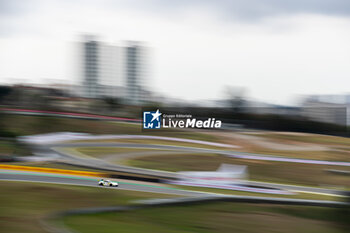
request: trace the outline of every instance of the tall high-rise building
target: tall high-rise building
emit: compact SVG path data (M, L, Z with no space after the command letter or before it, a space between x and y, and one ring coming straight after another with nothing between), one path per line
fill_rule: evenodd
M145 71L143 65L143 57L144 49L139 43L135 42L129 42L125 49L125 66L126 88L126 97L127 103L131 104L136 105L142 104L143 96L143 76Z
M145 47L138 42L128 42L126 46L122 47L119 47L98 41L92 36L86 36L82 44L83 48L81 59L83 63L82 65L83 69L82 96L89 98L93 98L114 97L123 98L127 104L135 105L139 105L143 103L145 93L147 93L144 88L143 83L145 72L145 60L144 56L145 52Z
M122 95L120 86L121 74L121 66L120 51L117 46L107 44L97 40L92 36L86 36L82 44L83 45L82 56L81 56L83 64L82 65L83 70L82 95L88 98L119 97Z
M87 35L86 39L87 40L83 42L83 65L82 63L83 69L83 95L84 97L93 98L97 98L99 95L99 43L92 37Z

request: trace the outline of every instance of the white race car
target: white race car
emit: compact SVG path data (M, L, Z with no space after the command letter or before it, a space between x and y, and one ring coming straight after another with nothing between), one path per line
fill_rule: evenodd
M103 186L109 186L118 187L118 183L113 181L101 179L100 181L99 179L98 185Z

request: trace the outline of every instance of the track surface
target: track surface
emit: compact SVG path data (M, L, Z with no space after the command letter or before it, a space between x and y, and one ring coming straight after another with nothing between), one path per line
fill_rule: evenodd
M72 185L87 186L101 188L121 189L125 190L147 192L167 194L173 195L192 196L205 196L209 195L209 193L189 191L148 183L141 182L121 181L118 180L119 187L102 187L97 185L99 178L86 177L78 176L69 176L53 174L45 173L28 172L28 173L13 171L0 171L0 180L15 181L39 182L46 183L63 184Z
M145 169L126 166L113 164L105 161L88 156L80 157L68 151L64 150L64 148L93 147L105 147L128 148L140 148L155 149L168 150L172 152L177 151L203 153L215 153L222 154L225 156L232 156L233 153L239 156L243 156L247 153L235 152L212 149L189 147L184 146L164 145L134 144L136 143L78 143L74 143L52 144L38 147L39 150L37 154L48 156L52 156L73 165L82 166L110 171L114 171L132 173L142 175L146 175L158 177L162 179L171 179L177 177L175 173L163 171ZM341 195L341 192L333 189L311 187L291 185L280 184L260 182L249 181L248 184L256 186L260 186L269 188L273 188L295 192L302 192L323 194L330 195ZM259 158L253 158L256 159L264 159L264 157L259 156ZM250 154L246 156L253 156Z
M102 160L88 156L79 156L75 153L64 148L92 147L105 147L128 148L150 149L165 150L171 152L184 152L207 153L214 153L229 157L259 160L279 161L297 163L320 164L350 166L349 162L326 161L302 159L281 157L232 151L184 146L166 145L156 145L136 143L121 143L93 142L85 143L81 142L65 143L60 141L63 139L55 138L63 133L60 133L56 134L48 134L25 137L29 142L31 141L35 142L35 152L37 158L41 157L44 159L54 159L69 164L88 167L108 171L123 172L133 174L150 176L159 178L160 179L172 179L177 178L177 174L170 172L144 169L112 164L107 161ZM264 186L268 188L273 188L292 191L303 192L317 193L333 195L341 195L340 191L330 189L310 187L299 186L279 184L273 184L261 182L253 182L251 181L247 184L255 186ZM102 135L96 136L92 135L88 135L89 139L105 137L118 137L118 135ZM153 190L153 187L144 187L143 191L156 192L160 189ZM126 135L127 138L140 137L140 135ZM125 188L131 189L129 188L135 189L135 187L125 186ZM72 134L73 138L80 135ZM79 182L74 181L75 184L79 184ZM64 133L66 136L66 134L70 135L70 133ZM167 192L173 193L178 191ZM183 139L175 139L180 141ZM52 143L57 140L59 142ZM37 176L34 180L38 180ZM74 182L72 181L65 181L66 182ZM144 135L143 137L148 137ZM119 187L124 188L124 186Z

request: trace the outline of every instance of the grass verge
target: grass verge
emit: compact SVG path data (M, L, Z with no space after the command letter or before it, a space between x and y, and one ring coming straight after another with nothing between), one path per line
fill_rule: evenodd
M127 161L129 165L142 168L151 169L170 171L174 172L181 171L214 171L223 163L243 165L248 165L249 179L270 182L301 185L320 186L340 186L349 187L349 177L336 175L326 172L325 169L335 168L334 166L307 164L267 161L250 160L231 158L214 154L203 154L199 155L191 154L183 154L179 155L175 155L157 156L159 155L143 157ZM337 166L336 169L346 170L350 170L350 167L341 167Z
M152 208L120 213L109 213L93 215L73 216L65 218L65 223L70 227L82 233L88 233L97 232L101 233L124 232L128 233L141 232L165 233L194 232L201 233L218 232L222 233L231 232L247 232L251 233L270 232L316 232L320 233L333 232L345 232L346 228L346 220L339 218L342 214L341 210L335 209L314 207L284 206L231 203L216 202L214 203Z
M175 136L181 138L185 138L209 141L218 141L217 137L195 131L185 130L176 130L178 129L153 131L146 132L142 131L141 123L137 124L131 124L120 122L115 122L94 120L82 119L64 118L45 116L28 116L7 114L3 114L2 118L5 123L4 126L7 131L12 132L16 135L20 136L25 135L39 134L55 132L61 132L65 131L70 132L77 132L97 134L142 134L164 136Z
M19 182L14 182L0 181L1 190L0 195L0 228L2 232L20 232L37 233L46 232L41 227L38 220L45 215L52 212L76 208L87 207L110 205L123 205L133 200L140 199L162 197L171 197L167 195L130 191L88 187L66 185L46 184Z

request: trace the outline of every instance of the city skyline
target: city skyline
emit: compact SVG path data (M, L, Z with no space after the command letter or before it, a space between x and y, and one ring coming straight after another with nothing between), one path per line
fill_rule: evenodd
M70 58L74 51L74 44L80 34L85 32L100 35L102 42L132 40L147 42L152 49L152 68L149 81L151 91L163 93L168 96L187 100L218 99L224 98L224 89L228 86L246 87L248 97L276 104L292 104L295 95L348 93L350 69L348 65L350 50L348 42L350 38L349 2L343 1L321 1L317 3L308 2L307 7L300 0L285 6L267 0L263 1L269 11L257 4L251 9L246 5L238 6L236 1L219 1L214 9L212 1L205 1L201 4L195 1L181 1L174 5L170 2L148 1L136 5L120 1L103 1L102 5L95 1L50 1L0 1L2 21L0 25L2 29L0 62L4 65L0 71L1 83L19 80L40 83L56 80L72 83L78 83L79 79L73 71L74 61ZM302 11L297 7L303 5Z

